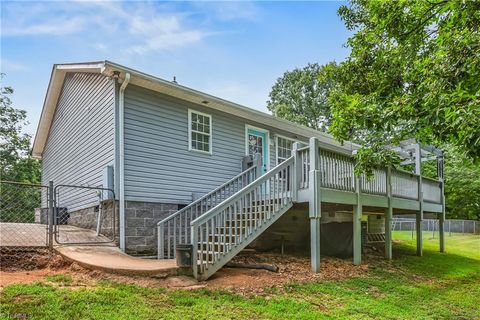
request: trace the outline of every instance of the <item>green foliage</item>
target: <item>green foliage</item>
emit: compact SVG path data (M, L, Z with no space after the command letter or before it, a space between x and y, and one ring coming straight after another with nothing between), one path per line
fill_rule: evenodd
M438 239L424 238L424 257L415 257L415 240L410 238L410 232L394 232L394 239L400 239L402 243L394 242L394 250L400 253L392 263L370 261L370 271L365 276L335 281L322 280L317 282L288 284L283 289L246 296L218 290L166 290L162 288L143 288L139 286L101 282L92 287L76 286L74 279L71 287L39 283L5 286L0 297L0 318L24 314L30 319L236 319L417 319L479 319L478 297L480 293L480 279L478 247L479 238L471 235L447 237L447 254L438 253Z
M371 156L381 157L377 152L386 152L383 147L412 137L426 144L450 144L455 146L468 157L474 159L480 159L480 80L480 1L418 1L414 0L388 1L352 0L348 6L341 6L338 12L348 29L356 33L347 40L351 51L350 56L340 65L336 75L337 85L330 92L329 101L333 116L330 131L337 139L359 141L366 149L372 148L375 152L359 152L365 160L360 164L369 165Z
M480 166L471 160L465 157L454 149L447 149L446 155L445 172L445 183L446 209L448 218L471 219L480 220Z
M40 166L39 162L31 157L30 152L30 144L31 136L22 132L23 126L27 124L26 119L26 111L13 108L10 97L13 93L12 87L1 87L0 89L0 179L21 182L27 182L36 183L40 181Z
M309 64L303 68L285 72L283 76L279 78L272 88L270 94L270 99L267 103L267 108L276 116L319 130L326 131L331 120L331 114L328 102L328 94L335 84L333 78L337 65L333 62L323 66L316 64Z
M445 161L444 166L445 190L446 208L447 219L457 219L480 220L480 166L471 159L465 158L463 154L458 148L446 145L441 148L444 150L444 157ZM436 162L430 161L422 163L422 174L428 177L437 178Z

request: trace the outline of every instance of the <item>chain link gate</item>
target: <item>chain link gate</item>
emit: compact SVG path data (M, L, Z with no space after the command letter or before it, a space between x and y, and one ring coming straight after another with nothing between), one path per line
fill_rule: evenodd
M0 181L0 248L4 251L21 251L27 249L38 249L50 247L51 241L49 223L49 213L53 198L49 186L6 181Z
M55 185L54 192L54 200L55 204L53 212L55 242L59 244L100 244L112 243L116 241L116 234L118 219L116 216L117 213L114 190L108 188L71 185Z

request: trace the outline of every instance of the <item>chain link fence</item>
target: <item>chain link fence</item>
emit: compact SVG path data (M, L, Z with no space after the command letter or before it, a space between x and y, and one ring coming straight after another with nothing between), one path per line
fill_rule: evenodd
M471 220L467 220L447 219L444 224L444 231L446 235L452 236L456 234L480 234L480 221ZM408 218L394 217L392 224L392 231L411 231L413 236L416 229L416 222L415 218ZM424 219L422 222L422 231L427 232L432 232L433 236L438 233L439 229L439 219Z
M117 208L114 191L108 188L73 185L55 185L51 181L49 186L5 181L0 181L0 247L2 261L8 256L7 252L17 253L38 250L50 249L56 244L85 244L114 243L118 241L117 236L118 225Z
M22 248L44 248L49 246L48 213L48 200L49 190L47 186L30 184L0 181L0 247L5 250L10 249L12 250Z
M69 185L57 185L54 189L55 200L54 217L54 224L55 242L59 244L87 244L110 243L116 241L116 230L118 230L118 222L114 191L106 188L85 186Z
M44 260L45 254L50 251L50 244L48 216L49 206L48 196L50 195L48 186L0 181L0 270L15 270L18 268L36 268L39 256Z

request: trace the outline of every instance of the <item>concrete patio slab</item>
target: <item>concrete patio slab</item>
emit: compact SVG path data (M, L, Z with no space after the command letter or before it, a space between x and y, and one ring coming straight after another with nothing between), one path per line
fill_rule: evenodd
M48 242L47 233L47 226L43 224L27 223L10 223L2 222L0 225L0 247L43 247L47 246Z
M46 247L48 244L48 228L46 224L28 223L12 223L0 222L0 247ZM59 244L72 243L78 242L83 243L106 243L111 241L108 238L102 235L97 235L95 230L86 229L70 225L57 225L58 236L57 236ZM58 244L56 240L54 244Z
M102 246L96 245L94 246L56 246L54 249L67 259L75 262L87 268L99 270L118 274L129 275L141 275L161 277L176 275L178 274L178 268L174 259L166 259L160 260L146 259L130 256L122 252L118 247L112 246Z

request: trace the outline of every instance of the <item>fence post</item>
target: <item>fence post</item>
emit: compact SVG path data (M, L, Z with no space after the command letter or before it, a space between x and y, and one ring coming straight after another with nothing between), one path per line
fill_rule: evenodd
M53 234L54 216L55 208L54 210L55 205L54 200L54 186L53 181L49 181L48 192L48 204L49 208L48 227L48 244L51 251L53 248L53 243L54 239Z

